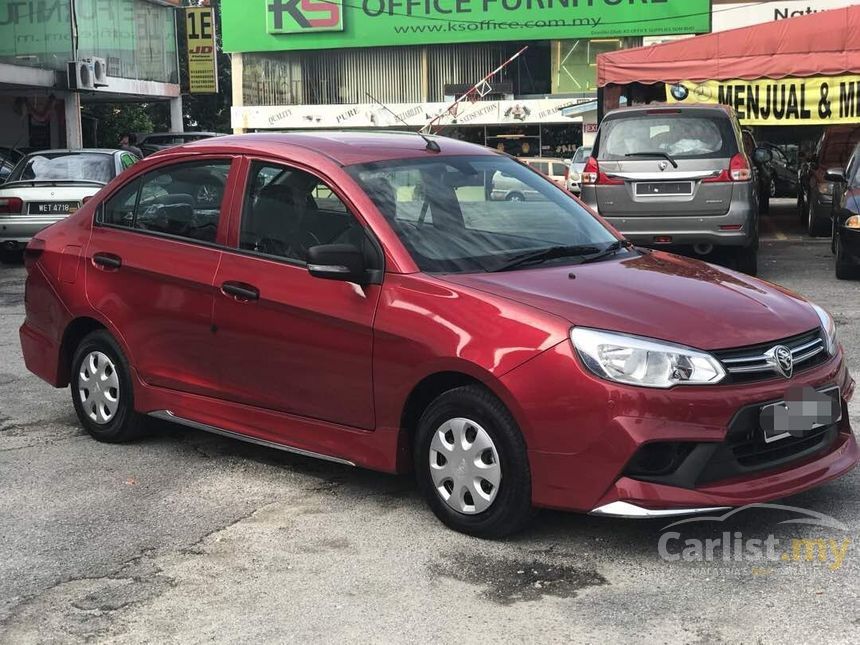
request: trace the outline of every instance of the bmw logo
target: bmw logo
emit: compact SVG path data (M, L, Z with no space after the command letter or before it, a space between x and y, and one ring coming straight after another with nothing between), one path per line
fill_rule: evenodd
M689 92L687 88L683 85L679 84L674 84L676 85L672 85L670 91L673 98L678 101L683 101L688 98Z

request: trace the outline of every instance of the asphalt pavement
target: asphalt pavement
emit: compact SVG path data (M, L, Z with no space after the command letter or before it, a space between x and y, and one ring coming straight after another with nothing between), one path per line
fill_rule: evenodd
M16 333L23 316L23 267L0 265L0 643L397 642L627 642L860 643L860 470L817 489L780 502L832 517L829 526L781 523L799 512L751 508L715 527L699 524L683 529L685 538L702 542L728 531L744 539L823 539L835 549L824 557L759 564L744 560L669 560L657 548L669 520L627 521L553 512L540 513L529 531L505 541L481 541L443 528L418 496L412 480L321 462L166 424L157 425L152 436L133 445L102 445L88 438L77 424L67 390L54 390L25 370ZM860 373L860 283L836 281L828 241L802 237L790 202L782 200L763 224L761 276L807 295L833 312L854 373Z

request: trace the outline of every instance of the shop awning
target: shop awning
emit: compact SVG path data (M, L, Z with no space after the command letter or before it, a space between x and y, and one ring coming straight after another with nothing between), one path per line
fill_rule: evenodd
M680 40L659 45L623 50L597 55L598 85L642 83L718 80L823 76L860 73L860 5Z

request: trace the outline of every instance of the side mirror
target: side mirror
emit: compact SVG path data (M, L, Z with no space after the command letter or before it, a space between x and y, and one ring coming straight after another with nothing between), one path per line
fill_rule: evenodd
M769 163L773 160L773 156L769 149L759 147L755 149L753 156L756 163L763 164Z
M846 183L845 172L843 168L834 167L826 170L825 175L825 180L836 183Z
M368 270L363 252L357 246L349 244L328 244L314 246L308 249L307 269L311 275L318 278L365 284L370 281Z

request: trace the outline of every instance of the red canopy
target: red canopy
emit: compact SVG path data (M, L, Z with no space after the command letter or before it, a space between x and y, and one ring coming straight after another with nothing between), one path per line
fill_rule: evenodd
M611 84L646 83L717 80L823 76L860 73L860 6L853 6L727 31L694 37L658 45L629 49L597 55L597 80L600 87Z

